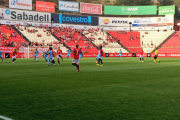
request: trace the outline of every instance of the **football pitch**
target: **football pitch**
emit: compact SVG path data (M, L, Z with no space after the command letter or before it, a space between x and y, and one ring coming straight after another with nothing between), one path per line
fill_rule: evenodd
M78 73L75 67L71 65L71 61L63 60L60 66L48 66L44 59L38 59L38 63L31 59L17 59L14 64L11 63L12 59L5 59L5 63L0 62L0 116L5 116L14 120L136 120L176 120L180 118L180 59L176 58L159 58L161 63L153 64L153 58L145 58L145 63L139 63L139 58L123 58L123 60L117 60L117 58L103 58L104 66L96 66L96 62L95 58L81 58L81 71Z

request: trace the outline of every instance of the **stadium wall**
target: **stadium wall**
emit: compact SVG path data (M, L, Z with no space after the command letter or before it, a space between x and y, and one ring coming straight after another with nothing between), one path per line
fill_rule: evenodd
M29 49L24 47L20 47L22 48L19 48L17 52L17 56L15 57L20 58L34 58L34 54L35 48L29 48ZM3 51L3 55L2 53L3 58L12 58L12 52L14 49L18 49L15 47L0 47L0 49ZM157 55L159 56L157 57L167 57L176 58L180 58L180 53L175 54L165 53L161 53ZM140 57L140 54L138 53L122 53L122 57ZM49 48L38 48L39 53L38 56L39 58L43 58L43 52L44 52ZM105 52L104 57L118 57L119 53L106 53ZM84 53L84 57L97 57L98 53ZM154 53L144 53L143 57L153 57L155 56ZM63 57L67 57L67 53L63 53L62 56ZM73 56L72 53L71 56Z

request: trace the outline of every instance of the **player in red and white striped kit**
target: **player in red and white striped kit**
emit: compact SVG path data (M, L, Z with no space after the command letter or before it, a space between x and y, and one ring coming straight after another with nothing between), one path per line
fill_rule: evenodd
M57 53L58 65L60 65L60 63L59 59L61 58L63 60L61 53L62 55L62 49L61 51L60 47L58 47Z
M78 65L79 59L79 54L83 52L79 49L79 45L76 45L76 47L73 51L74 58L72 62L72 66L73 65L77 67L77 72L81 71L80 70L80 67L82 66Z
M55 63L55 59L54 61L56 53L53 49L52 51L52 57L53 55L52 60L51 64L52 62L55 66L56 64Z
M12 61L13 65L16 59L17 52L16 49L13 51L12 58L13 59Z

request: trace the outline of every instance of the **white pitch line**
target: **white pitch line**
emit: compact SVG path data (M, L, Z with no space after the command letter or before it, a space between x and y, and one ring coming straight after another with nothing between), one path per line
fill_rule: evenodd
M0 119L7 120L13 120L13 119L3 116L0 115Z

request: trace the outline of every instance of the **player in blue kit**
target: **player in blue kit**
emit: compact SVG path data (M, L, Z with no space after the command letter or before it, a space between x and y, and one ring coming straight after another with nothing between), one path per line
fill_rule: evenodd
M44 57L47 63L48 61L48 51L47 51L45 52L44 53Z
M80 50L81 52L79 54L79 58L78 65L80 62L80 60L83 56L83 52L81 47Z
M68 61L68 57L70 62L71 52L70 47L67 51L67 59Z
M98 55L96 58L96 63L98 63L98 60L101 54L100 53L100 49Z
M50 46L48 54L50 55L48 61L48 67L49 65L49 64L51 61L53 57L53 55L52 48Z
M120 49L118 58L119 60L119 56L120 57L122 61L122 53L121 49Z
M4 63L2 55L3 52L0 50L0 58L1 58L3 63Z
M33 52L35 53L34 60L35 61L37 62L38 58L38 54L39 52L36 47L36 50Z

